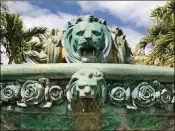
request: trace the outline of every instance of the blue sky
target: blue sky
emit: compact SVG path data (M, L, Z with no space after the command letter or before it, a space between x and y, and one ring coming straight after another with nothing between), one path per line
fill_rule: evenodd
M89 12L84 12L82 10L80 5L74 2L69 3L67 2L60 2L62 1L58 2L55 1L51 2L29 2L30 4L38 6L42 8L46 8L48 9L53 13L57 13L58 9L60 12L69 13L70 13L74 15L82 15L89 14ZM96 16L104 19L108 21L107 22L108 26L111 26L117 24L115 25L122 26L128 26L139 31L140 32L144 34L145 33L145 29L141 27L140 28L136 26L135 27L133 23L124 23L118 18L117 18L109 13L107 12L97 11L93 11L95 12L90 12L92 14Z
M48 2L40 1L16 1L14 2L9 2L9 7L11 12L18 13L20 14L27 28L35 26L44 26L50 29L55 28L66 28L67 22L72 19L80 15L91 14L101 18L105 19L109 28L114 28L118 27L122 29L126 35L129 44L134 51L135 46L139 41L145 35L146 31L145 29L151 26L151 22L149 20L150 11L159 5L163 5L167 1L73 1L75 2L67 1L46 1Z

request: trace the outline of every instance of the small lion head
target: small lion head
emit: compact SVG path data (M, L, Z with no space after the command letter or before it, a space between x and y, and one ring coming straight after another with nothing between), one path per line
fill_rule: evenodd
M71 102L75 102L79 100L87 99L91 99L97 103L97 105L99 105L103 104L104 101L106 96L105 97L106 91L106 83L103 77L103 74L97 70L93 69L83 69L81 70L80 70L73 75L69 83L68 88L67 95L67 99Z
M100 19L90 15L86 15L73 20L69 22L68 28L65 33L64 36L64 38L62 43L66 53L66 58L68 62L73 63L81 62L83 63L102 62L105 60L109 53L111 48L112 42L112 37L109 31L106 26L106 21L102 19Z

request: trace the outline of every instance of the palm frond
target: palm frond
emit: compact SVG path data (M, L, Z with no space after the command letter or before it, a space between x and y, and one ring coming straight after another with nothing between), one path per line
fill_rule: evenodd
M13 60L16 63L21 63L21 62L26 60L27 56L25 54L26 51L35 51L33 50L40 52L42 48L42 42L36 43L38 42L31 42L31 41L33 37L38 37L41 42L46 33L47 29L48 28L42 27L36 27L29 29L25 30L24 27L24 25L22 19L21 19L19 14L10 13L6 13L5 18L5 22L3 30L3 38L5 39L3 43L7 50L7 54L8 54L10 59L9 62L10 64Z
M34 36L39 38L41 42L43 38L44 35L45 37L47 30L47 28L43 27L35 27L27 30L23 33L23 37L25 41L31 41L32 37L34 37Z

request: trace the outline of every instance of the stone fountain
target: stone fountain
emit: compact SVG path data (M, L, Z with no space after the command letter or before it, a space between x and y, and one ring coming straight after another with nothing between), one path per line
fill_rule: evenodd
M121 29L117 28L108 30L106 21L91 15L85 16L81 16L68 22L67 30L52 30L50 37L46 39L44 48L40 56L40 63L31 65L1 65L1 128L9 130L67 130L120 130L124 129L129 130L138 129L140 130L145 129L156 129L160 130L173 129L174 115L173 106L175 102L174 77L174 68L142 65L133 65L133 56L125 35Z

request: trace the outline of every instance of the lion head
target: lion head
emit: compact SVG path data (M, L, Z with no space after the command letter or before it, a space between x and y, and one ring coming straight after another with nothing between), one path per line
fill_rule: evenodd
M71 79L67 88L68 88L67 95L67 99L72 103L70 104L74 104L78 102L79 102L83 104L82 106L86 104L87 104L87 106L91 105L86 102L92 100L92 103L94 103L98 106L100 106L104 102L106 95L105 97L106 91L106 83L103 77L103 74L97 70L93 69L81 69L73 75ZM84 107L86 107L85 105ZM85 102L87 103L84 103Z
M109 54L112 44L112 37L109 30L108 30L106 25L106 21L102 19L100 19L91 15L85 15L87 16L82 16L69 22L68 21L68 26L66 32L64 33L64 37L62 42L64 49L66 57L67 62L72 63L76 63L80 62L86 63L84 62L91 63L100 62L104 62Z

